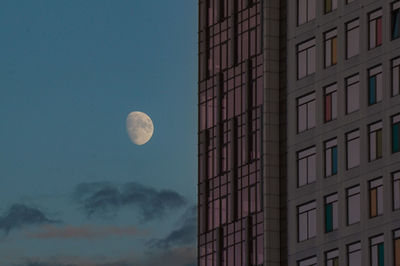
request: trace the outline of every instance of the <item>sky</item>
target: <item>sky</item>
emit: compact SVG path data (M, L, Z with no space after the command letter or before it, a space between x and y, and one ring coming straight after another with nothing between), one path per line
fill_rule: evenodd
M0 142L0 266L137 266L157 265L196 266L196 242L197 126L197 0L150 1L146 0L34 0L5 0L0 2ZM133 111L140 111L149 115L154 123L154 134L148 143L139 146L132 143L126 131L126 116Z

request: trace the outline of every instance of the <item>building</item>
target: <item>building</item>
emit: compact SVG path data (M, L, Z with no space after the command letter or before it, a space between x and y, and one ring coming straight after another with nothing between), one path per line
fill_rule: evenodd
M400 1L377 0L199 0L199 174L198 187L199 209L198 250L199 266L278 265L301 266L324 265L369 266L400 265L400 37Z

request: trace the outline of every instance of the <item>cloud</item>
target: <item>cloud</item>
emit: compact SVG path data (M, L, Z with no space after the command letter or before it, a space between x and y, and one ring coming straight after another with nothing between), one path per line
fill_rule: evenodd
M177 229L168 234L165 238L161 239L154 239L149 241L148 244L150 247L164 249L169 248L172 246L176 246L190 244L195 243L196 239L197 231L197 206L192 206L182 215L181 220L182 221L181 226Z
M134 266L152 266L156 265L171 266L197 266L197 249L193 246L182 246L184 247L175 248L162 251L153 252L140 255L135 254L126 256L125 258L117 259L112 259L104 257L100 258L65 257L54 257L46 259L34 258L28 258L19 263L14 263L14 266ZM2 265L0 261L0 265Z
M104 183L82 183L77 186L73 195L74 200L80 205L89 218L93 216L107 217L111 217L117 214L120 207L133 206L139 209L142 222L146 222L152 220L161 218L165 215L167 211L173 211L178 209L185 205L186 201L184 197L178 193L172 190L158 190L135 182L127 183L119 186L111 183L102 182Z
M51 239L94 239L105 238L115 236L121 237L136 236L144 236L148 233L133 226L120 227L114 226L96 226L92 225L74 226L66 226L58 227L50 225L46 225L41 228L38 232L29 232L25 234L28 238Z
M37 208L29 207L23 204L13 204L4 215L0 217L0 230L4 231L7 234L12 230L21 228L22 227L30 225L38 225L47 224L58 223L61 221L52 220L46 217L44 213Z

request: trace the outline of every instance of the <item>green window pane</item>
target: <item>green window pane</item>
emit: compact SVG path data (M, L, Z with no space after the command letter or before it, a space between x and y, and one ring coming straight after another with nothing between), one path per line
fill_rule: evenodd
M325 13L327 13L331 12L332 6L332 0L325 0Z
M380 266L384 266L384 245L385 244L381 243L379 244L378 245L378 265Z
M336 146L332 148L332 175L337 174L337 169L338 165L337 160L338 162L337 157L337 148Z
M327 216L325 217L326 223L326 232L331 232L333 229L333 211L332 204L326 204L325 215Z

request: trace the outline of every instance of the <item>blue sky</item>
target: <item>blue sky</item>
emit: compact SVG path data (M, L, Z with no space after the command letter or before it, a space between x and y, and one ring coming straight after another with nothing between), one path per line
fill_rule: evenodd
M78 0L69 1L65 0L51 1L10 0L0 2L0 33L2 37L0 59L0 255L5 257L0 266L97 266L152 265L168 260L171 265L194 265L195 248L197 163L197 1L178 0L160 1L132 0L128 1ZM143 111L151 117L155 128L153 138L142 147L131 143L125 128L125 117L132 111Z

